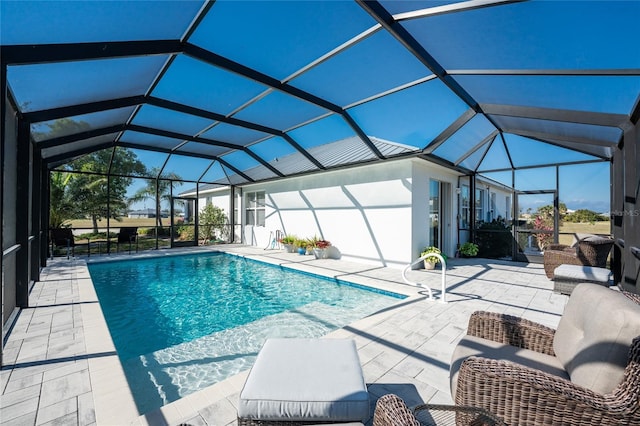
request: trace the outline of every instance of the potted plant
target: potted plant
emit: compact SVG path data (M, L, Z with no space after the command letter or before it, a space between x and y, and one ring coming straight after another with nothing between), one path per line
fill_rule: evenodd
M317 247L317 243L319 240L318 236L313 235L315 236L306 239L306 254L309 255L313 254L313 250Z
M429 270L435 269L435 265L441 261L436 257L429 257L424 259L424 265L425 269L431 269ZM420 257L424 256L430 253L438 254L444 257L440 249L434 246L429 246L424 248L421 252Z
M474 257L478 255L479 249L478 245L474 243L470 242L465 242L460 246L459 251L460 255L463 257Z
M284 248L287 253L294 253L296 248L296 246L295 245L298 239L295 235L285 235L285 236L281 238L279 242L283 245Z
M316 259L320 259L327 258L328 253L327 249L331 246L331 242L326 240L319 240L315 242L315 246L313 250L314 255Z
M295 239L297 240L293 243L297 249L298 254L303 255L305 255L307 251L308 240L306 239L300 238L302 239Z

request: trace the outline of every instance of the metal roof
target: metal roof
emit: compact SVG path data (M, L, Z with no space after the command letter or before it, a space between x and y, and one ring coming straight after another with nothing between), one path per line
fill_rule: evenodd
M465 172L491 172L526 167L610 159L640 101L640 52L636 44L640 1L378 1L90 1L68 2L4 1L0 3L2 77L22 119L29 123L35 145L52 168L95 150L125 147L134 150L143 161L162 167L170 160L196 177L185 180L238 185L352 165L413 156L428 158Z

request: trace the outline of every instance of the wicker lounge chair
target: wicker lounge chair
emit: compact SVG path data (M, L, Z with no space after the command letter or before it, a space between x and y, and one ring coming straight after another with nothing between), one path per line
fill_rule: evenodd
M378 399L374 413L373 426L421 426L434 425L483 426L504 425L503 421L484 410L472 407L426 404L419 405L410 410L401 398L393 394L387 394Z
M622 293L593 284L580 284L572 293L557 330L523 319L498 313L476 312L471 316L468 333L455 349L451 364L452 390L456 404L481 407L504 419L507 424L524 426L545 424L590 425L640 425L640 306Z
M544 252L544 268L546 276L550 279L554 279L554 272L557 267L563 264L590 266L605 268L609 253L614 243L613 239L594 236L590 236L580 240L575 247L559 244L551 244Z

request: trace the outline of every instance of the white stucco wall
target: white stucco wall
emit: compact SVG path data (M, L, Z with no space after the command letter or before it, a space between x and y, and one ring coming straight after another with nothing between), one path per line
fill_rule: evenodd
M242 226L242 243L268 248L277 230L303 238L316 236L331 241L336 250L335 254L345 259L381 266L403 267L417 258L422 248L433 243L430 239L429 216L430 180L436 180L442 183L443 213L440 218L442 225L442 249L449 257L454 255L458 241L457 217L458 211L458 174L444 167L418 159L407 159L243 186L237 192L244 194L261 191L265 191L265 227ZM229 215L229 189L200 194L200 208L204 207L208 198ZM245 205L241 209L240 219L245 220Z
M266 202L265 239L256 238L255 245L267 247L269 233L278 230L304 238L316 236L331 241L343 258L379 265L402 264L410 257L411 225L411 162L400 161L383 164L322 173L243 187L243 192L266 191ZM261 230L255 228L252 232L255 239Z
M230 219L229 208L230 210L230 192L228 188L221 188L200 195L198 202L198 204L200 211L206 207L208 200L215 206L223 210L224 214Z
M270 247L277 230L303 238L316 237L330 240L336 249L335 254L345 259L391 267L403 267L417 258L423 247L434 244L430 239L430 180L441 182L442 211L439 219L442 227L441 248L449 257L454 255L458 244L469 240L469 231L459 231L458 216L459 202L456 190L460 184L468 184L468 179L447 168L420 159L406 159L244 186L237 189L238 194L265 191L265 226L238 226L235 241L266 248ZM490 181L478 180L477 188L484 190L483 218L490 218L492 193L497 194L493 217L508 217L506 203L514 201L510 190ZM227 187L200 193L199 205L202 210L208 201L222 209L230 218L230 192ZM245 220L245 204L240 207L240 219ZM244 203L244 196L237 196Z
M316 236L330 241L339 251L342 258L361 262L394 267L402 267L417 257L422 247L431 244L428 240L429 194L429 179L436 179L449 184L448 211L446 239L447 254L454 255L457 234L452 229L457 207L455 195L457 175L444 168L418 160L399 160L399 161L329 172L242 187L244 192L266 191L265 228L246 227L245 242L266 248L277 229L304 238Z
M413 219L414 223L413 230L412 254L414 259L418 257L422 249L426 246L433 245L433 241L430 241L429 232L429 216L430 180L435 180L444 184L440 196L443 197L444 211L440 218L442 229L442 251L449 256L454 256L458 239L457 224L458 202L456 190L458 183L458 174L446 168L425 161L413 160Z
M476 187L485 191L485 198L483 208L483 221L489 221L498 218L498 216L508 220L512 218L513 212L513 195L511 189L505 187L483 179L478 179L477 182ZM495 194L495 206L492 206L491 198L491 194ZM509 203L509 209L507 209L507 200Z

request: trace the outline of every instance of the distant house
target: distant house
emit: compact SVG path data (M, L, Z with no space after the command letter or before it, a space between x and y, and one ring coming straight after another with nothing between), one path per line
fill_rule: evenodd
M156 210L154 209L149 208L147 209L131 211L128 212L128 218L155 218L156 216Z

